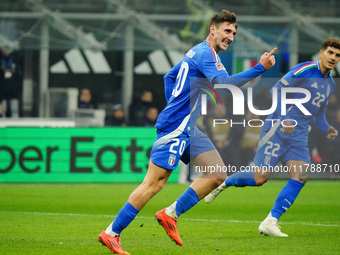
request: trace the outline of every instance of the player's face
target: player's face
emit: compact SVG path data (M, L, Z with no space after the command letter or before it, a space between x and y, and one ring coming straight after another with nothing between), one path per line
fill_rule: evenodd
M225 51L228 47L233 41L236 34L236 30L235 25L227 22L223 22L225 23L221 23L218 27L214 26L213 27L212 33L214 38L215 48L215 49L217 53L221 50Z
M325 50L320 50L320 64L327 70L333 70L340 60L340 49L328 46Z

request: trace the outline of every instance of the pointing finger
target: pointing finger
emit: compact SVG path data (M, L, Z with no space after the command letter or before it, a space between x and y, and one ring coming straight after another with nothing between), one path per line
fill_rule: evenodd
M267 55L270 56L275 53L275 52L277 49L277 47L276 47Z

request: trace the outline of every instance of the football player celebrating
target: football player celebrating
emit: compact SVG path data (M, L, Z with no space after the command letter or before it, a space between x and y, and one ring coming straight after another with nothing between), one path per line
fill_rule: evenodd
M182 60L171 69L164 77L165 91L167 106L159 115L156 125L157 131L157 138L152 148L148 170L144 180L131 194L126 203L120 210L113 222L99 236L99 240L109 248L112 252L120 254L128 254L122 247L120 241L120 234L126 228L148 201L162 189L174 169L176 169L180 159L187 164L191 159L194 164L202 168L212 165L224 166L222 159L210 140L194 126L200 113L201 95L204 91L199 80L207 79L209 84L205 84L205 90L208 88L213 89L213 84L223 81L229 84L233 82L237 85L241 85L271 68L275 63L274 54L276 47L269 53L265 53L261 56L260 63L250 69L230 77L217 54L222 50L226 50L233 41L237 30L236 15L229 11L224 10L210 18L209 33L205 40L188 51ZM186 191L170 206L156 213L157 220L164 228L169 236L179 245L183 244L177 229L177 220L180 215L190 209L225 180L225 173L216 176L210 173L205 173L203 177L194 181Z
M278 195L274 204L269 214L258 228L260 233L270 236L274 236L287 237L288 235L281 232L279 225L277 223L282 214L293 204L296 198L306 182L308 167L311 161L308 146L308 134L311 123L313 119L316 125L325 135L330 141L338 136L338 131L333 127L328 124L325 115L328 99L335 89L335 83L330 73L335 67L340 59L340 40L335 38L328 38L323 42L319 54L321 60L301 63L294 67L275 84L273 88L277 88L278 92L278 98L280 99L280 93L284 87L295 87L307 89L311 95L311 99L303 105L311 115L304 114L296 105L288 105L286 115L281 114L281 101L278 102L278 107L267 119L261 130L261 135L258 144L258 149L253 161L256 166L247 171L241 171L231 175L216 189L209 194L205 199L206 203L210 203L226 188L232 186L238 187L251 186L261 186L267 181L272 172L267 170L275 168L280 161L290 172L290 178L288 182ZM289 100L299 100L301 97L301 93L292 93ZM282 120L287 120L282 124Z

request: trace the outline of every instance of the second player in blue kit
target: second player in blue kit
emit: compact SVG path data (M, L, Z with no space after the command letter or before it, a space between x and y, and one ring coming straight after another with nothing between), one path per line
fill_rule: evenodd
M312 120L330 141L338 136L338 131L333 127L328 124L325 116L328 100L335 90L335 83L330 73L340 61L340 39L332 38L328 38L323 43L319 54L321 60L307 62L299 64L293 68L274 85L273 89L277 89L279 99L283 88L293 87L302 88L309 92L311 98L302 105L308 112L304 112L295 104L287 105L283 115L280 101L275 112L268 116L266 120L276 120L274 121L266 121L262 128L257 150L254 160L255 165L251 168L256 170L241 171L230 176L216 189L209 194L205 199L206 203L211 203L222 191L231 186L241 187L250 186L260 186L267 182L275 167L281 162L289 171L290 179L286 185L281 191L277 197L273 207L269 214L259 227L259 232L266 235L273 236L287 237L288 235L281 232L279 225L277 223L282 214L287 211L294 202L307 180L308 166L311 162L310 154L308 146L308 134ZM297 101L306 95L299 93L289 93L287 100Z

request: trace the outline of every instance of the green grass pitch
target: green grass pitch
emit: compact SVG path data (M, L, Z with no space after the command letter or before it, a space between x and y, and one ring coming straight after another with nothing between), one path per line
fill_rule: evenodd
M202 201L191 210L180 217L178 226L184 246L180 247L174 244L154 219L155 212L169 205L186 189L188 185L167 184L161 192L152 199L122 235L123 248L132 254L186 254L327 254L340 254L340 181L312 180L305 187L288 213L284 214L280 221L283 232L289 234L288 238L267 237L259 234L257 230L258 225L268 214L277 194L287 181L283 180L271 180L261 188L230 188L223 192L214 203L207 205ZM110 254L109 250L97 241L97 236L112 220L131 192L139 184L0 184L0 254L33 254Z

